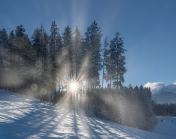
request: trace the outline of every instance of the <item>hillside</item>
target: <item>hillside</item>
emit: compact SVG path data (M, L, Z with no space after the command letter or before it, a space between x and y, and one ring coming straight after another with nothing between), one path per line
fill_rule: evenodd
M153 83L148 82L148 83L143 86L146 87L150 87L152 94L152 99L156 101L158 103L162 103L160 104L167 103L176 103L176 83L171 84L167 85L165 85L165 84L161 82Z
M72 110L69 110L60 106L54 106L53 104L40 101L28 96L21 95L16 93L8 92L0 89L0 139L39 139L70 138L74 139L83 138L102 138L106 139L109 138L130 139L134 138L143 139L174 139L176 135L175 131L176 127L176 123L175 118L170 117L158 117L159 123L156 127L155 132L150 132L138 129L117 124L107 121L92 117L85 116L84 112L76 112ZM163 122L159 122L161 118L165 119ZM173 124L170 120L174 119Z

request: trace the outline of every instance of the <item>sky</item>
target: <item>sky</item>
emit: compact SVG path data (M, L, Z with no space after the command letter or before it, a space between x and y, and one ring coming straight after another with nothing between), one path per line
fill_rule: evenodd
M111 41L117 31L121 33L121 37L123 37L124 43L124 48L127 50L125 54L126 58L126 67L128 71L124 74L125 79L124 86L128 86L130 84L133 86L139 85L144 85L148 82L153 83L158 82L162 82L167 85L176 82L176 10L176 0L65 0L15 0L0 0L0 29L6 28L8 34L9 32L19 25L23 25L30 38L34 30L42 24L49 34L52 21L56 21L57 25L60 30L61 35L67 25L71 27L73 32L77 24L77 26L83 35L94 20L97 22L103 34L102 41L102 46L106 36Z

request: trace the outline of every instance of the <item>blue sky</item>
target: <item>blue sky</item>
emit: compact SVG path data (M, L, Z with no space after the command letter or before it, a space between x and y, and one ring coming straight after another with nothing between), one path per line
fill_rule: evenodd
M23 25L30 38L36 27L40 27L41 22L48 33L49 33L51 23L55 20L62 34L65 27L69 25L74 31L76 24L83 34L95 19L96 20L103 33L102 42L103 43L105 37L108 37L110 41L118 30L124 38L124 46L127 51L125 55L126 57L126 67L128 71L125 75L125 80L124 85L127 86L130 84L133 86L146 84L148 82L163 82L166 84L170 84L176 82L176 0L65 0L15 0L0 0L0 29L5 28L8 33L18 25Z

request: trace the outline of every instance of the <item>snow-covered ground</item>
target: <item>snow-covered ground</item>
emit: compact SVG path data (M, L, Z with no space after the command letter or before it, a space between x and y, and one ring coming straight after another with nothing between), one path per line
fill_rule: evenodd
M28 96L21 95L16 93L8 92L0 89L0 139L39 139L70 138L74 139L83 138L102 138L106 139L110 138L112 139L116 138L121 139L176 139L176 118L172 117L158 117L159 122L154 132L149 132L142 130L113 123L108 121L103 120L96 118L84 116L83 112L75 112L72 110L68 110L61 107L52 105L52 104L40 101ZM164 119L162 123L161 119Z

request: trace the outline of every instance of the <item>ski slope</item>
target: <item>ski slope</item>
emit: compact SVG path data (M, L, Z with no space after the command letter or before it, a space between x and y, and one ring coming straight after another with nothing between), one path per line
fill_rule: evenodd
M96 139L100 138L105 139L112 139L116 138L121 139L176 139L176 118L168 117L158 117L159 123L156 128L154 132L149 132L142 130L138 129L117 124L107 121L92 117L85 116L83 112L75 112L72 110L65 109L59 106L54 106L53 104L40 101L28 96L18 94L2 90L0 90L0 139L58 139L62 138L79 139L79 138L84 139ZM164 119L164 121L160 123L160 119ZM170 121L174 118L174 122Z

